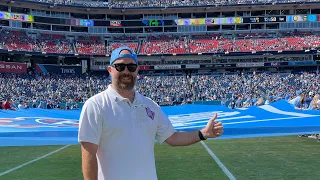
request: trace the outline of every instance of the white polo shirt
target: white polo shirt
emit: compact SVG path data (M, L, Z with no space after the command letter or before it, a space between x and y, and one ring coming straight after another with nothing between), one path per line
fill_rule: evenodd
M159 106L153 101L137 92L135 94L135 99L132 104L129 99L122 97L109 85L108 89L92 97L85 102L80 116L78 142L90 142L98 145L97 159L98 161L98 180L157 180L154 153L154 140L157 139L159 143L162 143L175 132L171 123Z

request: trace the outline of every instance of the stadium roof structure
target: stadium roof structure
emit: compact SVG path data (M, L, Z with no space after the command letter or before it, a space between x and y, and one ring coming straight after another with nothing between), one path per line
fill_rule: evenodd
M267 8L271 10L274 9L295 9L300 7L307 8L320 8L320 3L313 0L308 0L296 2L282 3L273 1L269 3L265 3L247 4L228 4L210 5L188 6L183 6L153 7L155 6L149 7L106 7L108 6L101 7L85 6L77 4L57 4L41 2L34 0L14 0L16 1L8 0L0 2L0 4L6 5L11 4L17 7L29 8L45 10L62 11L71 12L75 12L79 13L85 11L90 14L91 13L97 13L106 14L104 13L113 14L124 14L143 13L147 14L168 13L178 12L181 13L190 13L190 11L195 13L200 12L227 11L248 11L253 8L256 10L263 10Z

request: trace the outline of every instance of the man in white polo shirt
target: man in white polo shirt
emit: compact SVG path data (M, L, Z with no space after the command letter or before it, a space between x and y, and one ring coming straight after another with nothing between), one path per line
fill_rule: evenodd
M154 153L154 140L157 139L159 143L165 142L172 146L187 146L198 142L207 138L214 138L220 136L223 132L222 122L215 123L216 115L210 119L206 127L198 131L190 132L177 132L158 104L134 90L138 71L138 61L136 53L128 47L120 47L112 52L108 71L112 77L112 84L104 91L88 99L83 106L80 119L78 139L81 144L82 156L82 168L84 180L157 180Z

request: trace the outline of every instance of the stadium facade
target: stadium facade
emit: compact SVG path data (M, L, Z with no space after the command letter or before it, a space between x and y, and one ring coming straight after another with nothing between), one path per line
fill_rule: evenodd
M68 73L101 72L105 73L111 50L121 45L128 45L138 53L141 64L141 74L161 74L174 75L187 73L210 74L230 73L248 71L257 71L284 72L305 69L317 71L320 64L319 58L320 36L320 3L307 1L297 2L277 3L273 1L269 3L245 4L223 4L191 6L134 7L112 7L107 5L100 7L95 6L98 2L92 2L91 6L80 4L53 4L49 1L0 1L0 22L1 28L0 61L26 63L28 69L44 72L51 68L53 72ZM11 66L5 64L0 67L1 72L14 72L15 65ZM46 69L44 64L64 65L63 67L51 66ZM82 71L78 67L73 65L82 65Z

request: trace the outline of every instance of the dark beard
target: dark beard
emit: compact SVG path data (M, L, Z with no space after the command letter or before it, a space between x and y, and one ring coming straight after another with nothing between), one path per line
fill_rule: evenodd
M136 83L136 77L133 76L129 74L123 74L125 75L120 75L118 79L117 80L117 84L120 89L125 90L132 90L134 87ZM120 79L128 77L130 78L130 82L124 82Z

